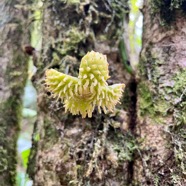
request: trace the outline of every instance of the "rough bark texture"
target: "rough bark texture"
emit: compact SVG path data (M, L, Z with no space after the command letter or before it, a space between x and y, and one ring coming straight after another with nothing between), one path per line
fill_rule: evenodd
M134 172L135 185L186 185L186 179L185 175L186 167L185 163L186 161L185 131L186 117L186 65L186 38L186 18L184 12L184 2L180 1L174 1L171 5L171 1L151 1L145 0L143 9L144 17L143 44L140 63L140 73L141 79L138 88L138 121L136 131L142 141L141 152L139 152L139 158L135 161ZM170 13L175 13L171 15Z
M0 3L0 61L0 185L3 186L15 185L16 165L16 145L19 128L19 124L21 115L21 108L22 102L21 97L23 93L24 87L27 77L27 59L23 53L21 48L21 44L25 42L26 44L25 34L23 34L24 26L24 18L28 16L20 7L18 10L20 3L24 3L23 1L5 0L1 0Z
M130 176L127 171L129 166L127 162L132 160L133 152L135 148L135 141L130 133L126 133L127 123L127 115L123 108L129 106L124 104L130 101L126 99L121 100L122 104L117 109L114 113L106 114L98 114L97 110L93 113L93 117L89 119L82 119L81 116L73 116L69 113L64 113L64 109L61 103L54 100L47 94L44 85L44 74L46 69L53 68L77 77L81 57L89 51L94 50L107 55L109 64L110 75L112 78L107 82L110 84L120 82L127 83L130 78L124 70L123 65L120 59L118 48L118 41L122 34L123 18L124 13L128 8L126 0L118 1L96 0L83 2L77 1L67 1L67 3L58 0L44 3L43 21L42 25L43 29L43 48L41 58L37 63L38 70L33 78L33 81L38 92L38 118L35 127L33 137L33 146L30 157L30 161L28 171L33 180L35 186L49 186L53 185L57 186L78 185L93 185L97 186L102 185L106 186L109 185L115 186L126 185Z

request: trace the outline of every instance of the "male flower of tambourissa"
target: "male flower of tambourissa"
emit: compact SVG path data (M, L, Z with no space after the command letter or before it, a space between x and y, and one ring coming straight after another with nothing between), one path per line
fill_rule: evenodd
M106 114L107 110L112 111L115 107L115 106L119 101L122 95L123 90L125 86L124 84L116 84L109 86L106 81L109 77L108 64L106 56L102 54L97 52L91 51L84 56L81 61L78 78L67 75L59 72L53 69L46 70L46 79L45 81L47 86L47 90L50 91L55 98L60 98L64 103L65 111L70 111L74 115L81 114L84 119L88 114L88 117L92 117L92 113L96 105L98 108L100 114L102 108Z

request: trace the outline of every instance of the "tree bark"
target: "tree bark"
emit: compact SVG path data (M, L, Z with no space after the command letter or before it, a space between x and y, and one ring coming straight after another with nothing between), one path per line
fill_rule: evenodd
M138 139L142 141L141 147L142 148L134 164L134 184L139 185L186 185L186 179L185 175L186 165L185 152L186 154L185 137L186 109L186 67L185 46L186 42L185 37L186 19L184 13L185 10L181 1L177 2L179 6L170 8L172 6L171 1L163 1L158 4L158 1L151 1L145 0L143 10L144 18L143 41L143 45L141 53L141 57L139 71L140 81L138 85L138 102L137 106L138 118L136 129ZM158 12L154 14L156 4L158 8ZM164 4L169 2L169 4Z
M24 87L27 77L27 58L22 50L22 43L28 43L28 37L24 34L25 26L25 18L27 18L27 13L19 6L24 1L15 1L1 0L0 5L0 45L0 62L1 66L0 71L0 178L1 182L0 185L5 186L15 185L16 165L17 160L16 159L16 145L19 128L19 124L21 117L22 100L21 97L23 93Z
M122 104L111 114L100 114L95 110L92 118L82 119L81 116L73 116L69 113L65 113L62 103L58 102L50 97L46 91L44 85L44 74L46 69L53 68L64 73L64 72L77 77L81 58L89 51L94 50L107 55L109 64L110 75L109 84L118 83L123 83L127 84L131 76L125 72L119 55L118 44L123 31L123 20L124 14L128 9L127 1L114 1L96 0L84 2L78 1L67 1L66 3L59 1L50 1L44 4L43 21L42 25L43 31L43 48L40 59L35 63L38 69L33 79L34 84L38 92L38 117L35 126L33 137L33 146L30 157L28 172L34 181L34 186L49 186L53 185L57 186L76 185L93 185L97 186L102 185L126 185L130 176L127 171L129 166L128 161L132 160L135 143L131 133L126 133L128 120L127 112L123 110L126 108L125 102L130 104L130 100L127 100L127 96L121 100Z

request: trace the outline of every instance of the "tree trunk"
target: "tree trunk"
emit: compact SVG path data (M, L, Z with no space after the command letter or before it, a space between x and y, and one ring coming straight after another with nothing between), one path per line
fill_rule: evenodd
M1 0L0 5L0 45L1 50L0 55L0 62L1 66L0 71L0 178L1 182L0 185L4 186L15 185L16 165L16 145L19 128L19 124L21 116L21 110L22 102L21 97L23 93L24 87L27 77L27 58L22 50L22 43L27 43L26 36L23 32L25 27L25 19L27 15L24 10L20 8L20 4L24 1L16 1Z
M184 14L185 8L185 2L177 1L179 2L170 3L173 1L151 1L145 0L143 10L144 18L143 41L143 45L141 53L140 67L140 71L139 75L141 79L137 89L138 97L138 102L137 106L138 114L138 119L136 129L138 139L142 141L142 148L134 164L134 179L136 185L186 185L186 163L185 129L186 119L186 75L185 38L186 18Z
M130 106L130 90L128 90L128 96L121 100L121 104L114 113L104 114L100 114L95 110L92 118L81 119L81 116L73 116L69 113L65 113L62 103L58 102L50 97L46 91L44 85L44 74L47 68L53 68L57 70L77 77L81 58L89 51L94 50L107 55L109 64L110 75L109 84L118 83L123 83L127 84L131 76L125 72L119 55L118 44L123 31L123 20L124 14L128 9L127 1L114 1L96 0L83 2L77 1L67 1L66 3L59 1L50 1L44 4L43 21L42 25L43 31L43 48L40 59L36 63L37 71L33 78L34 84L38 92L38 117L35 126L33 137L33 147L31 152L28 170L29 174L34 181L34 186L49 186L53 185L57 186L76 185L93 185L97 186L102 185L126 185L131 175L127 171L130 166L128 162L132 160L133 152L135 148L135 142L131 133L126 133L128 118L127 113L122 109L127 108L126 103Z

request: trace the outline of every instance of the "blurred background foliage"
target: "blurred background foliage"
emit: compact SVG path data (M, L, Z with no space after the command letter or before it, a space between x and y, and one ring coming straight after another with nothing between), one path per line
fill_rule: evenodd
M22 121L20 126L21 130L17 143L18 158L17 175L17 186L33 186L32 180L29 179L26 173L28 159L30 151L32 134L34 123L36 121L37 113L37 95L36 91L33 86L31 80L32 75L36 72L36 68L33 64L31 57L29 63L29 73L28 71L29 76L26 85L23 98ZM129 38L129 54L131 62L132 68L136 69L139 59L139 53L141 49L142 23L142 15L140 11L142 7L142 0L129 0L130 6L130 10L128 30L124 30L126 31ZM30 8L32 13L28 22L30 22L29 27L31 35L31 45L39 52L41 49L42 37L41 32L42 15L43 5L42 0L35 0L33 4Z
M136 69L138 64L139 58L139 54L141 49L142 41L141 39L142 35L142 31L143 17L141 12L140 9L142 9L142 0L130 0L130 7L129 24L129 31L128 36L129 34L130 52L130 56L131 64L134 70L135 69Z

